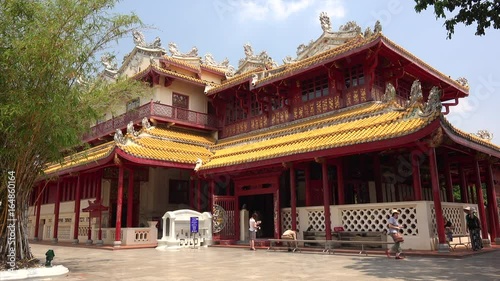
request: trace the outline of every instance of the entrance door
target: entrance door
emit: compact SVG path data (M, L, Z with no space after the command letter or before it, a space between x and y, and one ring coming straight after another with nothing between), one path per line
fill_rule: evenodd
M257 233L257 238L274 238L274 213L273 198L273 194L269 193L265 194L244 196L239 196L239 205L241 206L245 205L247 210L249 211L249 217L254 213L256 213L258 217L257 220L261 221L261 229Z

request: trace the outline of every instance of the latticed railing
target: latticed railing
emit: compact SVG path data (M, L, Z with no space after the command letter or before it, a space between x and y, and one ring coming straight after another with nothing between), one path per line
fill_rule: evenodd
M182 122L208 128L217 128L217 120L215 116L211 116L205 113L198 112L171 106L166 104L156 103L151 101L151 102L143 105L128 112L96 125L97 126L92 127L88 133L84 135L83 140L88 141L105 135L114 133L116 129L124 129L130 121L138 123L145 117L149 118L151 117L161 119L168 121Z

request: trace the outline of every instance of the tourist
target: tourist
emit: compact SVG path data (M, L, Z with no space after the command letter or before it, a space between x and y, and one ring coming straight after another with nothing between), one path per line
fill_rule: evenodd
M450 244L453 240L453 231L454 227L450 220L449 220L445 218L446 223L445 224L445 232L448 244Z
M471 244L471 247L473 251L481 250L483 247L480 231L481 231L481 224L478 217L477 216L477 212L475 208L471 207L466 207L465 206L464 211L467 215L466 216L466 225L469 232Z
M260 230L260 226L261 221L256 221L257 217L257 213L253 213L252 216L249 221L249 228L250 250L254 250L255 252L255 245L256 233L259 228Z
M292 230L287 230L282 234L281 239L292 240L297 240L297 235L296 231ZM288 250L290 252L297 248L297 246L296 242L287 242ZM291 245L294 244L293 246Z
M399 232L399 230L403 228L398 224L398 217L400 213L398 210L394 209L391 212L391 216L388 221L388 233L392 238L395 242L390 251L387 251L387 256L390 257L390 253L395 253L395 259L403 259L404 257L400 255L402 254L401 243L402 242L404 241L402 236Z

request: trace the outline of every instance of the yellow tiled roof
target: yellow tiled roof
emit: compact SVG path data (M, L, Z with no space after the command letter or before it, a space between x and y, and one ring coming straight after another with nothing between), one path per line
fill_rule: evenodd
M208 169L234 165L303 153L311 152L369 142L394 138L410 134L423 128L436 118L437 114L427 118L410 118L411 110L395 111L386 105L372 104L348 111L338 116L325 117L298 125L294 128L289 128L289 132L283 132L274 136L268 135L254 136L261 139L260 141L248 142L244 138L238 141L233 140L233 145L226 145L222 143L214 148L215 153L209 162L203 165L200 169Z
M217 67L205 64L202 64L200 65L201 69L208 69L221 74L225 74L226 73L226 69L222 67Z
M180 59L174 58L170 56L166 55L165 54L162 58L162 60L163 60L179 65L186 67L198 73L200 71L200 67L199 64L197 65L192 64L184 61Z
M48 175L64 170L75 167L89 164L91 163L105 158L111 154L115 147L115 143L116 142L113 141L91 148L81 152L76 153L64 158L61 162L48 164L44 171L45 174Z
M197 83L203 85L211 85L215 86L218 84L212 83L214 82L204 80L194 77L193 77L173 71L161 68L161 67L154 65L150 65L149 67L138 73L134 75L134 78L138 78L141 77L151 70L164 74L169 76L183 79L189 81Z
M137 137L131 137L129 142L125 145L118 145L118 147L128 154L136 157L145 159L166 161L178 163L191 164L195 164L198 158L206 162L212 154L207 147L215 142L210 140L210 137L191 133L186 133L167 128L155 127L147 131Z
M207 94L211 94L231 87L239 84L244 81L249 80L250 80L253 75L254 74L261 71L261 69L254 69L254 70L237 75L231 78L226 80L220 85L218 85L214 87L207 91Z

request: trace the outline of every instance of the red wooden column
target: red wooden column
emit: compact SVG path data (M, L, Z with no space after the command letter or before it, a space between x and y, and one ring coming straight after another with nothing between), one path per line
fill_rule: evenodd
M43 181L38 185L37 189L36 204L36 210L35 229L34 240L37 241L39 241L39 225L40 221L41 203L42 199L41 197Z
M481 227L482 239L484 240L488 239L488 232L486 212L485 212L483 195L482 190L482 185L480 175L479 164L477 160L474 160L473 165L474 172L475 176L475 185L477 201L479 214L481 223Z
M322 158L322 180L323 190L324 206L325 228L326 240L331 240L331 224L330 203L330 189L328 185L328 167L327 163L324 158L323 160Z
M429 150L429 160L431 179L432 191L433 195L437 229L439 245L438 246L438 251L449 251L449 247L446 240L444 229L444 221L442 208L441 203L439 185L438 170L436 156L435 148L430 146Z
M58 231L59 217L60 209L61 189L61 179L59 178L57 182L56 193L56 200L54 210L55 216L54 221L53 240L52 238L53 243L57 243L58 241Z
M311 193L310 173L310 167L309 163L306 163L305 168L305 178L306 188L305 186L306 193L305 197L306 201L306 206L311 206L311 196L310 191Z
M213 179L210 180L209 193L209 212L213 213L214 200L215 184L215 180Z
M422 199L422 188L421 183L420 164L420 160L422 155L420 151L416 150L415 150L410 153L411 159L412 168L413 184L414 196L414 200L419 201L423 200Z
M81 189L82 181L80 173L77 178L76 192L75 197L75 216L74 227L73 240L73 244L78 244L79 242L78 237L79 231L80 213Z
M193 177L191 174L189 181L189 204L190 208L194 210L195 208L195 189Z
M493 218L495 230L494 236L492 232L492 242L494 239L497 245L500 243L500 224L498 212L498 207L496 203L496 193L494 183L492 167L491 163L488 162L485 168L486 168L487 176L487 186L488 198L488 202L493 202L489 204L489 205L491 209L491 213Z
M202 190L201 192L202 186L202 182L201 178L198 178L197 183L197 189L196 194L197 204L196 209L198 212L202 212L201 207L201 198Z
M115 240L113 244L115 247L119 247L121 244L121 224L123 197L124 174L124 169L123 165L119 165L118 185L117 196L116 222L115 229Z
M280 232L281 226L281 220L280 199L279 184L277 183L274 185L276 190L275 191L273 195L273 199L274 203L273 202L274 214L274 238L280 238L281 236L281 230ZM238 217L237 226L239 229L239 219Z
M467 186L467 182L465 173L464 169L462 165L459 165L459 170L460 184L461 202L464 203L468 203L469 201Z
M133 203L134 195L133 197L134 191L134 173L132 169L128 169L129 175L129 181L127 193L127 224L126 224L128 228L132 227L133 221Z
M344 189L343 172L343 166L342 161L341 159L337 159L337 166L336 164L337 172L337 179L338 191L337 189L338 195L338 204L340 205L344 205L345 203Z
M381 166L380 161L380 157L378 153L373 156L374 170L376 193L377 202L379 203L383 202L382 180Z
M453 189L453 185L451 172L448 154L447 151L444 155L444 172L446 187L447 202L454 202Z
M297 231L297 222L296 218L297 214L296 205L296 175L294 165L293 167L293 163L290 167L290 189L291 197L290 195L291 207L291 226L292 230Z

